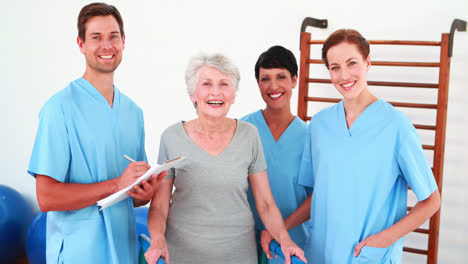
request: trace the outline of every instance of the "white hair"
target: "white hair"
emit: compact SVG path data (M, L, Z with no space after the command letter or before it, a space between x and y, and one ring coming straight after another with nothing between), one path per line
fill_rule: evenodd
M201 67L205 65L212 67L222 72L231 76L236 93L237 92L240 79L240 73L238 67L233 64L231 60L222 54L219 53L215 54L207 54L201 53L191 58L186 69L185 75L185 79L187 91L190 96L194 94L195 88L198 81L198 72Z

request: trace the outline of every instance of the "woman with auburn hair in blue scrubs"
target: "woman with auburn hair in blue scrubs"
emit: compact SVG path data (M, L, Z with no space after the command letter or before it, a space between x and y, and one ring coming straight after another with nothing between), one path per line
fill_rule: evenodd
M254 112L241 119L256 126L261 140L267 165L268 177L272 193L284 219L293 212L306 200L310 193L305 186L297 184L299 169L308 127L306 123L291 113L290 101L292 94L292 89L296 88L298 67L292 51L280 46L273 46L260 55L255 66L255 75L261 95L266 104L265 109ZM290 236L299 247L303 248L308 236L308 229L304 223L288 231ZM256 210L252 193L249 189L248 197L255 219L255 230L259 253L261 257L260 238L260 234L265 228ZM269 258L268 263L285 263L279 259L273 259L267 248L266 253Z
M335 32L328 37L322 48L322 57L329 72L333 84L343 97L341 102L318 113L312 118L300 170L299 183L313 188L312 198L308 200L285 221L289 227L301 223L310 216L310 262L327 264L364 263L401 263L404 236L421 225L440 208L440 195L430 167L424 154L418 134L408 118L398 110L384 101L377 98L368 90L367 73L370 67L369 44L359 32L351 29L343 29ZM407 196L408 184L419 201L407 215Z

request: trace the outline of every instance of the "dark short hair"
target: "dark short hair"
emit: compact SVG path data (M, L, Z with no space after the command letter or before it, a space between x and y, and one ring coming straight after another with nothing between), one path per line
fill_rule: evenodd
M339 44L345 42L356 45L364 60L369 56L370 50L369 44L365 38L357 31L353 29L341 29L332 33L325 41L322 48L322 59L325 63L325 65L328 69L329 66L327 57L327 53L330 48Z
M283 68L289 71L291 75L291 79L292 77L297 76L298 68L295 56L291 51L281 46L276 46L270 47L267 51L263 52L259 57L255 65L255 77L258 82L259 78L259 72L260 68L268 69L279 68Z
M125 35L124 34L124 30L123 21L120 13L115 6L97 2L98 3L92 3L87 5L82 8L79 14L77 23L78 31L78 35L84 42L85 39L86 24L88 20L96 16L106 16L111 15L118 21L121 36Z

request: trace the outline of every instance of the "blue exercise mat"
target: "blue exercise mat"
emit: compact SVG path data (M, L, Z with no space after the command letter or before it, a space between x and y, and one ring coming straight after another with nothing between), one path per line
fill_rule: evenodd
M279 243L274 240L272 240L270 244L270 253L273 255L277 255L280 257L284 260L284 255L281 249L281 247ZM294 264L305 264L304 262L295 256L291 256L291 263Z
M151 240L145 234L141 234L138 239L139 239L140 246L139 263L140 264L147 264L147 263L144 257L144 253L147 251L151 244ZM160 257L157 262L157 264L166 264L166 263L162 257Z

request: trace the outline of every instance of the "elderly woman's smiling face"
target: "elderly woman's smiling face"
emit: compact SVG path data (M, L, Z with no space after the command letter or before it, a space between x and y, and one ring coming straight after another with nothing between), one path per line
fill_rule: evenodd
M233 83L232 76L224 73L217 69L206 65L203 65L198 71L198 78L194 92L190 97L192 102L197 105L197 112L200 117L225 117L230 109L231 104L233 104L235 100L235 90Z

